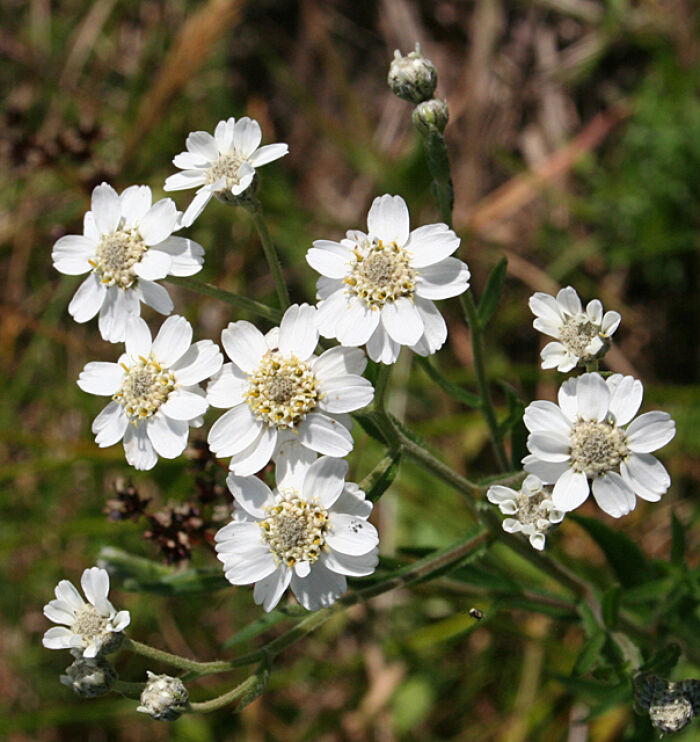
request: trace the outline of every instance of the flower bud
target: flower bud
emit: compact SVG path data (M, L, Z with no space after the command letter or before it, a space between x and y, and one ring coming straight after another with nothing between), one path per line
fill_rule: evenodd
M651 673L640 673L633 680L634 689L635 709L638 713L648 713L652 724L662 735L677 732L686 727L696 715L700 714L700 680L690 679L678 682L671 682Z
M414 108L412 115L413 124L422 135L428 134L433 127L441 133L443 133L449 118L448 107L444 100L434 98L421 103Z
M148 679L140 698L140 704L136 710L148 714L155 720L174 721L189 708L189 693L180 679L165 675L160 675L147 671Z
M686 727L692 720L694 716L692 704L684 694L676 690L670 689L655 700L649 709L649 714L652 725L662 734L675 733ZM669 686L674 685L669 682Z
M66 670L66 674L60 676L60 682L71 689L79 696L85 698L92 698L105 695L110 691L117 677L117 673L107 660L99 655L95 658L88 658L78 657Z
M394 58L390 65L387 81L393 92L402 99L412 103L418 104L431 98L435 90L437 82L437 72L433 63L422 55L418 42L415 50L404 57L397 49L394 53Z

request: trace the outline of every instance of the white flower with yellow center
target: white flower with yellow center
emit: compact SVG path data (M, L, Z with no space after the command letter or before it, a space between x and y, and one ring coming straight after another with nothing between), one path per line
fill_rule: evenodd
M448 328L433 301L456 296L468 290L470 274L466 264L450 255L459 247L460 239L444 224L431 224L410 231L409 214L405 201L400 197L387 194L375 199L368 214L368 234L352 229L341 242L317 240L307 254L307 262L322 275L317 284L319 330L323 337L336 337L343 346L357 347L366 343L367 353L372 360L387 364L395 363L403 344L422 356L434 353L445 343Z
M139 318L132 319L127 327L126 350L117 363L89 362L79 376L78 385L83 391L100 396L111 396L112 400L94 420L92 430L100 447L110 446L123 439L126 461L138 470L148 470L154 467L159 457L174 459L183 452L187 444L190 426L199 427L208 405L200 383L218 372L224 359L217 346L209 339L192 344L192 328L184 317L175 315L165 320L154 341L146 322Z
M188 239L171 235L178 227L178 212L172 199L163 199L152 205L151 189L147 186L131 186L118 195L110 185L103 183L93 190L91 208L84 216L84 235L65 235L54 244L52 255L55 268L62 273L72 275L90 274L81 285L69 305L69 313L79 324L90 320L99 312L99 327L102 338L110 342L124 342L127 322L131 317L140 315L140 301L162 314L168 315L174 307L168 291L154 281L170 276L191 276L202 268L204 251L200 245Z
M310 611L331 605L347 588L346 576L359 577L372 574L378 562L378 536L375 528L367 522L373 504L365 499L365 493L355 484L344 480L349 465L343 460L324 456L317 459L313 453L295 443L288 443L280 450L276 472L277 486L273 491L258 478L229 475L227 483L235 499L234 519L215 535L218 558L223 562L226 579L234 585L255 583L254 600L268 612L275 607L288 586L302 605Z
M510 516L503 521L503 529L510 533L522 533L528 537L533 548L542 551L545 545L545 534L556 524L560 523L564 517L564 512L556 509L551 498L551 487L544 486L538 477L531 474L525 478L519 491L500 485L492 485L487 492L487 499L498 506L502 514Z
M547 401L535 401L525 409L524 422L530 433L527 443L530 454L523 459L524 469L536 475L546 484L554 484L552 499L556 508L563 511L572 511L586 500L591 490L598 505L612 517L621 517L635 508L635 495L652 502L659 500L671 483L665 467L650 453L667 444L675 436L675 424L667 412L656 411L643 414L633 420L641 404L643 393L642 383L630 376L615 374L605 379L598 373L588 373L568 380L560 387L557 404Z
M108 599L109 585L109 576L105 570L97 567L92 567L84 571L81 578L81 585L88 602L85 602L73 584L67 580L61 580L55 589L56 598L44 606L44 615L53 622L61 625L48 629L43 636L43 645L50 649L72 649L81 653L84 658L95 658L100 652L107 653L118 648L122 638L122 631L130 624L130 613L125 610L117 612Z
M260 147L262 132L258 122L245 116L237 121L233 117L217 123L214 135L201 131L190 133L186 141L187 151L177 155L172 162L183 171L170 176L165 181L164 191L171 191L198 188L197 193L182 217L182 226L191 226L213 196L225 201L230 201L245 192L253 181L256 168L280 158L288 153L288 144L276 143Z
M367 360L362 350L337 347L328 350L316 357L314 353L319 336L315 321L316 309L305 304L290 307L285 313L279 328L274 328L265 336L247 321L231 322L222 333L222 346L232 362L225 364L220 373L208 386L207 398L211 406L230 409L213 424L208 437L210 449L218 457L231 457L230 469L242 477L261 470L275 454L275 449L290 439L317 453L340 457L347 455L353 448L350 413L370 403L375 393L371 383L360 376L366 367Z
M545 293L537 292L529 299L529 307L536 316L532 327L556 339L545 346L541 353L543 369L556 368L561 372L568 372L580 364L592 361L602 356L610 346L610 338L617 328L621 320L620 314L614 311L603 312L602 303L597 299L591 300L584 311L579 298L574 288L569 286L559 291L556 298Z

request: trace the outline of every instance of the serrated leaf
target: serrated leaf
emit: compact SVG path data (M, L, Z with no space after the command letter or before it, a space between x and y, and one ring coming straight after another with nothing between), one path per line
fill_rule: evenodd
M607 633L600 629L585 641L575 663L572 673L573 676L580 676L588 672L594 666L607 639Z
M367 499L375 503L394 481L398 472L400 459L399 452L384 457L375 467L359 484L360 488L365 491Z
M621 591L619 585L614 585L605 591L602 597L601 604L602 615L605 623L609 628L613 628L617 625L621 595Z
M681 567L685 567L686 535L686 527L676 516L672 511L671 520L671 533L672 537L671 546L671 562L675 565Z
M621 585L626 588L638 586L656 577L653 566L638 546L625 534L619 531L614 531L601 521L578 515L569 514L568 518L574 521L584 528L601 549Z
M478 309L479 321L482 328L485 328L496 310L500 301L507 269L507 260L504 256L494 267L489 274L484 292L479 302Z
M468 407L477 408L481 408L481 398L477 395L467 391L447 380L434 366L428 358L416 356L418 364L435 383L452 398Z

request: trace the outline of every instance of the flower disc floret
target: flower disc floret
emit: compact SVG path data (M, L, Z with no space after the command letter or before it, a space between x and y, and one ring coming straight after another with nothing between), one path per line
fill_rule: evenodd
M134 268L147 251L148 247L138 231L134 229L121 229L112 233L103 235L95 251L95 257L89 261L94 267L102 283L108 286L117 286L123 289L129 289L138 278Z
M319 399L319 384L309 364L300 360L294 355L288 358L283 357L277 350L266 353L257 369L250 377L250 384L244 396L251 410L257 419L279 428L292 428L300 422L306 414L316 407Z
M410 266L410 257L406 250L400 247L394 242L386 244L380 239L369 240L365 238L354 251L356 261L349 275L345 280L350 288L350 292L363 300L368 308L376 307L380 308L388 302L394 302L401 297L413 298L416 286L416 271Z
M570 456L572 468L576 471L582 472L590 478L609 470L618 469L620 464L627 456L628 452L625 433L612 422L605 421L601 422L581 420L574 423L570 436L571 446Z
M170 369L163 368L152 354L147 358L141 357L130 366L122 363L125 373L124 379L118 392L113 396L113 400L121 405L132 423L153 416L163 404L167 401L171 393L176 389L177 383L175 375Z

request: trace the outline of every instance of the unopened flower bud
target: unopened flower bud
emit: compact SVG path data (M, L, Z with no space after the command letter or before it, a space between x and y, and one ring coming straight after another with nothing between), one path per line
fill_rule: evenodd
M88 658L78 657L66 670L66 674L60 676L60 682L74 691L79 696L85 698L92 698L105 695L110 691L118 674L105 658L99 655L95 658Z
M174 721L189 708L189 693L180 679L166 675L160 675L147 671L148 679L140 698L140 704L136 710L148 714L155 720Z
M685 728L700 711L700 680L690 679L678 682L670 682L660 677L650 673L643 673L636 676L633 681L635 694L635 710L639 713L648 713L652 724L662 735L677 732Z
M431 98L435 90L437 82L437 72L433 63L422 55L418 42L415 50L404 57L397 49L390 65L387 81L393 92L402 99L412 103L418 104Z
M449 116L447 104L444 100L434 98L421 103L414 108L412 115L413 124L420 133L424 135L428 134L431 129L435 128L441 133L443 133L448 121Z
M652 703L649 709L649 714L652 725L659 730L661 734L675 733L686 727L692 720L694 715L692 705L683 693L670 689Z

